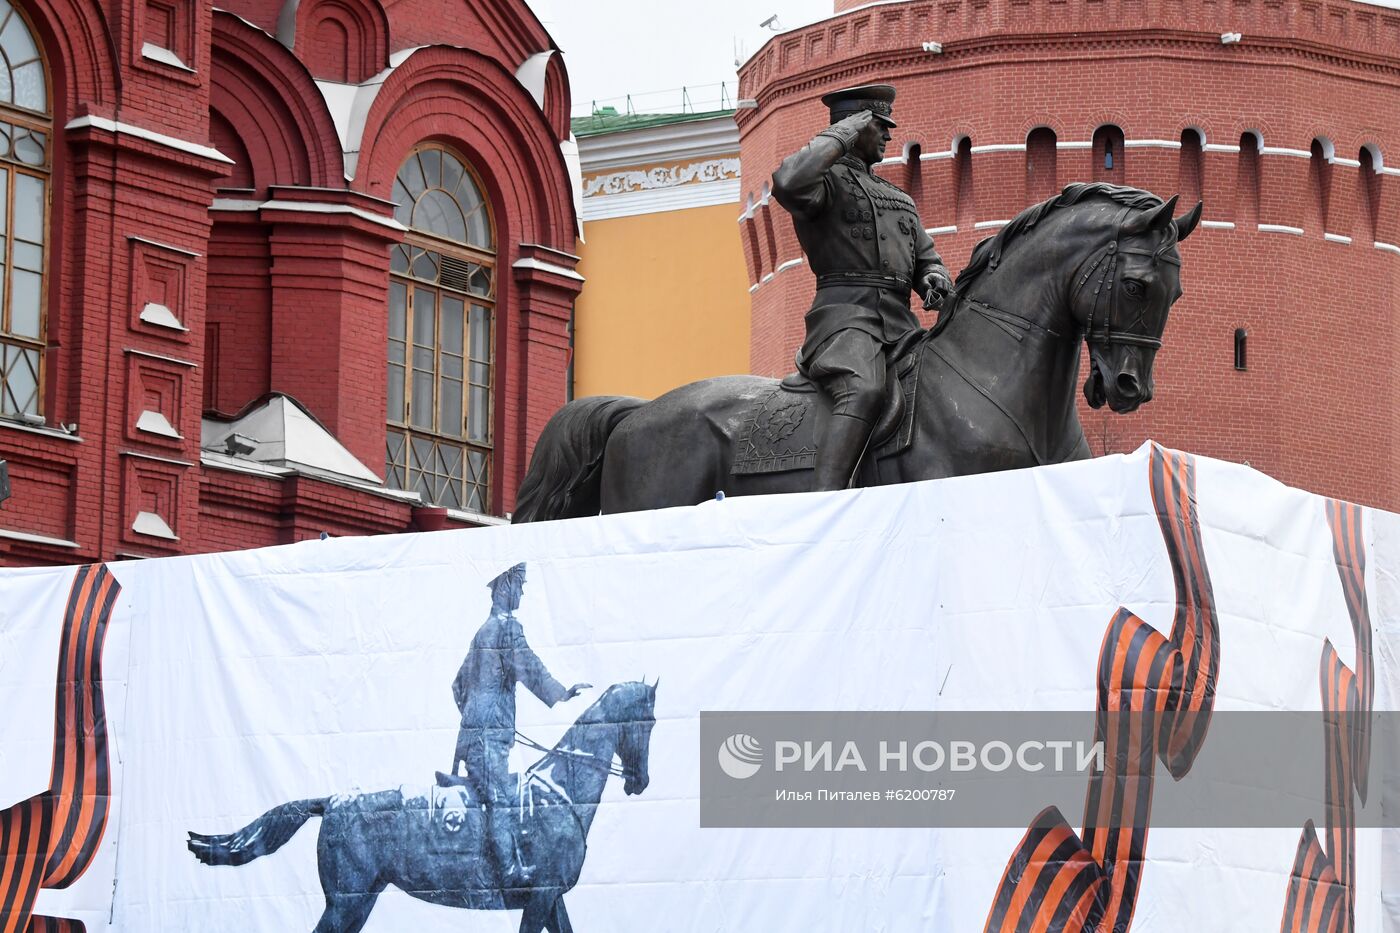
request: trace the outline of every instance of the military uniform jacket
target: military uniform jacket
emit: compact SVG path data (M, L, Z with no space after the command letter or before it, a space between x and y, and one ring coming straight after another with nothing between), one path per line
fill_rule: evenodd
M909 294L931 271L944 265L922 223L912 198L894 184L872 173L860 159L848 156L840 160L803 190L775 189L774 198L792 214L798 239L819 282L814 302L806 317L806 337L799 359L805 363L822 343L839 331L850 328L862 330L890 347L921 325L909 305Z
M515 727L515 685L521 682L543 702L551 707L564 698L567 691L548 671L526 641L522 627L514 615L494 612L477 633L453 683L454 698L460 711L462 727L513 731Z

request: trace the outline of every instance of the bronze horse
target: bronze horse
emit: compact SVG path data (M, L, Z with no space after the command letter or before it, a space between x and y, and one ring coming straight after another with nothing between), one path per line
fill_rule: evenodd
M396 790L291 801L277 806L240 830L219 836L189 832L188 848L204 864L239 866L279 850L311 817L322 817L317 847L319 872L326 905L314 933L356 933L364 927L379 896L391 884L415 898L445 906L467 909L521 910L520 933L570 933L573 929L562 897L576 885L587 853L587 838L609 775L622 776L626 795L640 795L649 784L648 762L657 685L634 682L613 685L583 714L554 747L527 771L515 834L518 849L528 854L529 876L516 864L504 878L491 877L481 853L484 818L474 800L457 798L458 805L446 809L435 792L412 796Z
M1026 210L977 248L933 330L921 336L911 352L923 354L917 369L910 442L902 451L882 458L868 450L855 480L859 486L895 483L1027 467L1087 458L1091 455L1074 402L1082 340L1090 345L1090 370L1082 388L1090 406L1129 413L1153 398L1152 368L1171 306L1181 294L1178 244L1196 228L1202 205L1174 219L1175 197L1165 202L1147 191L1104 184L1071 184L1059 195ZM525 522L695 504L718 494L757 494L808 491L810 471L736 472L734 451L753 412L777 391L776 381L753 376L729 376L692 383L650 401L621 397L584 398L565 405L545 426L520 490L514 521ZM829 403L816 401L818 420Z

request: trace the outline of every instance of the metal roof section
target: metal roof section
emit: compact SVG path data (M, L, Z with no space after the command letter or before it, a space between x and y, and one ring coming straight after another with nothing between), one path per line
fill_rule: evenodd
M344 447L308 412L291 397L273 393L230 420L206 417L202 420L201 447L203 452L234 460L321 478L382 486L382 479L359 461Z
M597 108L590 116L573 118L572 129L576 137L582 138L631 130L732 117L735 111L731 109L704 112L658 113L623 113L611 106Z

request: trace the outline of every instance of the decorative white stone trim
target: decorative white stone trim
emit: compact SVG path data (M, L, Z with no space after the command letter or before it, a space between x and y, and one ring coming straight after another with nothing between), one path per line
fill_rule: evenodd
M1180 141L1163 140L1153 139L1144 139L1140 140L1124 140L1124 148L1156 148L1177 150L1181 149L1181 145Z
M143 58L161 63L193 74L194 70L181 60L173 51L146 41L143 45L141 53Z
M529 269L553 274L579 282L586 281L584 276L574 270L555 264L545 262L535 258L522 258L514 263L512 268L519 269Z
M806 261L804 257L800 257L795 259L789 260L781 264L775 269L774 274L779 274L789 269L803 265Z
M1304 236L1305 232L1302 228L1284 225L1259 223L1257 229L1261 232L1281 233L1300 236Z
M130 347L124 347L123 352L127 354L161 361L189 368L198 368L198 364L192 361L182 359L175 357L162 354L154 353Z
M448 517L458 521L463 521L486 526L506 526L512 524L510 519L497 516L492 516L470 511L453 509L449 508L447 512Z
M1400 168L1381 166L1375 170L1379 174L1385 175L1400 176Z
M1344 244L1352 244L1352 238L1348 236L1340 235L1329 233L1324 233L1324 238L1326 241Z
M1373 246L1377 249L1392 252L1396 254L1400 254L1400 245L1391 244L1386 242L1378 241L1374 241Z
M144 432L174 439L182 439L182 437L169 421L164 414L154 411L146 410L141 413L136 424L137 429Z
M950 159L955 157L955 152L951 150L945 151L921 154L920 161L930 161L946 159Z
M1241 150L1240 145L1222 144L1208 143L1203 147L1203 151L1210 152L1233 153L1238 154Z
M23 542L70 549L75 549L79 547L79 543L69 540L0 528L0 538Z
M737 157L709 160L668 168L659 167L646 170L628 170L584 179L584 201L591 197L623 194L641 190L669 189L690 184L712 183L740 177L740 161Z
M1010 223L1010 219L1006 220L995 220L978 222L974 224L974 229L980 229L997 228L1002 227Z
M738 203L741 198L741 181L735 180L686 185L667 189L634 191L622 194L597 196L584 199L582 207L582 219L586 222L653 213ZM752 217L752 212L747 210L738 217L740 223ZM754 204L754 210L764 205L767 200Z
M762 285L766 284L774 278L776 273L774 272L770 272L762 277L759 284Z
M131 124L92 115L87 115L73 120L65 125L65 129L78 129L93 128L140 138L172 149L220 163L232 165L234 161L214 148L174 137Z
M140 243L155 247L173 253L184 255L191 258L200 258L201 254L197 252L144 237L135 235L128 235L127 241Z
M38 425L31 425L15 420L10 417L0 417L0 430L9 430L35 434L53 439L77 443L82 443L82 438L75 433L70 433L64 429Z
M1234 222L1218 221L1205 220L1200 222L1203 228L1214 229L1235 229L1236 226Z
M1057 149L1064 149L1068 150L1079 149L1091 149L1093 145L1092 140L1088 141L1056 141Z
M1265 146L1260 150L1261 154L1268 155L1278 155L1299 158L1311 159L1312 153L1308 151L1283 147L1273 147Z
M148 324L181 332L188 332L188 328L184 327L169 308L161 304L152 302L146 304L138 316L141 321Z
M907 0L869 0L871 1L840 13L839 16L844 16L856 13L867 9L899 3L907 2Z
M757 283L749 287L749 293L752 294L756 293L759 289L761 283Z
M1359 160L1351 159L1340 157L1334 157L1330 161L1336 165L1352 168L1360 168L1361 164Z
M930 228L926 228L926 233L931 236L945 235L950 234L955 234L958 229L956 225L943 226Z
M141 510L136 517L131 527L132 532L173 541L179 540L173 531L163 518L155 513Z
M287 211L352 215L381 226L397 231L407 231L405 227L394 218L376 214L348 205L312 202L277 200L270 200L261 203L258 207L262 210Z
M997 144L977 145L970 147L971 154L979 154L999 152L1023 152L1027 149L1025 143L1009 143L1007 144Z
M213 198L209 210L214 211L234 212L241 211L253 211L258 209L263 202L255 199L217 198Z
M186 460L154 455L133 450L121 450L120 455L124 457L129 457L135 459L162 463L175 466L188 468L194 464Z

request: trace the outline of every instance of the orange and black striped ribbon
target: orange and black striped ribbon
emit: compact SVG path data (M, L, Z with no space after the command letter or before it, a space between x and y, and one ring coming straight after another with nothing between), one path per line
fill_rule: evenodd
M1320 681L1324 728L1326 849L1310 821L1305 825L1298 846L1280 928L1281 933L1351 933L1355 927L1355 800L1365 803L1368 791L1374 670L1371 624L1365 584L1365 550L1362 534L1362 509L1356 505L1328 499L1327 515L1332 534L1334 556L1356 641L1356 672L1345 665L1329 639L1324 643L1320 668Z
M1078 837L1055 806L1039 813L1008 862L985 926L985 933L1078 933L1103 929L1123 933L1130 929L1145 855L1156 759L1160 758L1176 780L1188 773L1205 739L1213 707L1219 660L1218 624L1195 504L1195 463L1192 457L1153 446L1150 467L1152 495L1173 572L1177 597L1173 628L1168 639L1125 608L1118 609L1106 633L1099 656L1095 740L1104 744L1104 771L1091 777L1086 799L1083 837Z
M55 933L81 933L84 925L79 921L31 916L34 900L40 888L65 888L78 879L92 861L105 830L111 792L105 708L102 689L102 653L108 625L121 586L103 564L78 568L65 612L56 684L55 737L50 790L0 812L0 933L51 931Z

